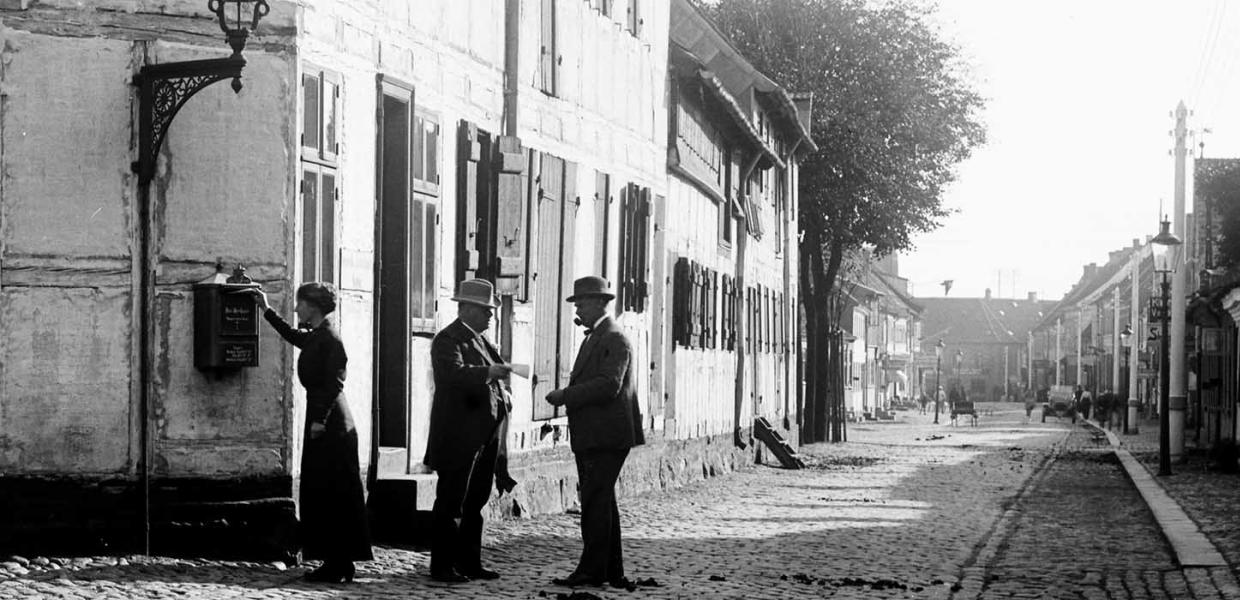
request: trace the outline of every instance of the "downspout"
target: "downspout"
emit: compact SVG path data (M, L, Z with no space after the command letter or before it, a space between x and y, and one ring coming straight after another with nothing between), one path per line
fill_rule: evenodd
M504 135L517 137L518 126L519 72L520 10L520 0L505 0L505 17L504 30L505 40L503 92L503 106L502 119Z
M746 327L746 318L740 318L737 323L738 337L741 343L737 345L736 362L734 421L734 444L743 449L748 446L748 442L742 439L742 429L741 422L744 398L745 346L749 333ZM749 233L747 224L745 231L737 231L737 258L735 264L735 276L737 287L744 299L746 292L744 273ZM738 181L740 192L738 196L742 202L748 202L749 198L746 191L749 179L761 156L761 152L757 152L744 168ZM750 307L741 302L747 312Z
M790 335L784 336L784 342L790 346L784 361L784 428L790 431L793 423L788 419L790 399L796 393L796 408L799 420L802 408L801 403L800 381L795 381L789 386L792 372L790 361L800 361L800 338L799 327L792 331L790 326ZM783 305L781 313L783 317L781 327L788 325L792 305L791 284L792 279L791 262L794 255L790 227L793 221L789 218L784 227L784 239L780 241L784 245L783 278ZM797 209L793 204L792 181L793 176L792 159L804 138L797 138L783 160L787 166L782 183L784 187L784 196L787 200L789 216L795 214ZM789 345L789 340L797 341Z
M520 150L520 141L518 137L518 115L520 82L519 77L520 15L521 0L505 0L503 101L502 114L503 135L508 139L503 143L510 149ZM512 295L505 294L500 296L501 304L500 308L499 329L501 341L501 351L505 360L511 360L513 326L514 304ZM498 175L494 188L498 194Z

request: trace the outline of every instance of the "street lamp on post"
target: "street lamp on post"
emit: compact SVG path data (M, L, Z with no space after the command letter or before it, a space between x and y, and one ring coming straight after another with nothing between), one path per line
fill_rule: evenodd
M955 383L962 391L964 386L963 386L961 374L961 368L964 355L963 350L957 350L954 356L955 366Z
M941 383L941 360L943 351L945 347L944 341L940 339L935 346L936 364L936 375L934 395L935 411L934 420L934 424L939 424L939 418L941 398L940 396L942 388Z
M1171 284L1170 277L1175 269L1182 241L1170 231L1170 222L1165 218L1161 221L1159 234L1151 240L1153 253L1155 272L1161 275L1161 302L1159 307L1160 333L1159 430L1159 476L1171 476L1169 399L1170 391L1170 344L1169 325L1171 294Z
M138 89L138 155L130 168L137 174L138 192L137 242L139 281L138 335L139 339L139 416L141 424L138 466L142 490L141 509L143 515L141 536L145 554L150 554L151 489L151 431L150 386L155 350L152 341L154 294L154 273L157 261L152 258L154 233L151 191L159 151L174 118L183 105L197 92L218 81L232 79L232 89L239 94L242 87L240 76L246 61L241 55L250 33L270 11L267 0L207 0L207 10L214 14L233 53L225 58L184 61L144 65L132 81Z
M1123 422L1123 432L1126 436L1131 433L1130 420L1129 412L1127 408L1130 393L1128 372L1130 368L1129 361L1129 355L1131 351L1132 339L1132 331L1131 326L1126 326L1124 330L1120 333L1120 339L1123 357L1121 365L1121 372L1122 376L1120 390L1121 405L1124 413Z

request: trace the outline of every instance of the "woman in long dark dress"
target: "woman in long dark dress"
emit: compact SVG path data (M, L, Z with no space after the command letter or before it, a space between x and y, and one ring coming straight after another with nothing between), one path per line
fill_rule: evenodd
M306 392L306 419L304 431L299 503L304 558L324 560L322 566L306 575L306 580L333 583L352 580L355 572L353 560L372 560L363 490L358 460L358 436L343 392L347 358L341 339L326 318L337 307L334 287L324 283L305 283L297 289L295 309L300 328L295 329L270 308L265 294L257 289L253 293L267 320L284 339L301 350L297 366L298 377Z

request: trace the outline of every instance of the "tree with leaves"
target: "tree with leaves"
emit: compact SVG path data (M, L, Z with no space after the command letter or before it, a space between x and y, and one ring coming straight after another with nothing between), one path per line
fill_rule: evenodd
M850 259L868 252L878 256L910 249L914 235L936 229L950 213L942 204L943 189L953 180L955 167L986 139L980 115L984 101L971 84L958 47L946 40L933 23L933 9L908 0L722 0L699 6L756 68L785 88L814 94L812 134L819 149L801 163L799 216L802 232L799 248L801 288L807 339L805 378L807 393L802 415L803 441L842 440L843 404L841 319L848 301L841 284Z

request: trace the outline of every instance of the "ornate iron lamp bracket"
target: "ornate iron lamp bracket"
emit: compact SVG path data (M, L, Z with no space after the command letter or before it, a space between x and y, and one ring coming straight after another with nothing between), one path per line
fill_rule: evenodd
M139 132L138 136L139 156L131 167L139 176L140 183L146 184L153 180L157 156L172 120L180 109L194 94L213 83L226 79L233 79L232 86L235 92L241 89L240 76L246 61L239 53L226 58L179 62L144 66L133 82L139 87Z

